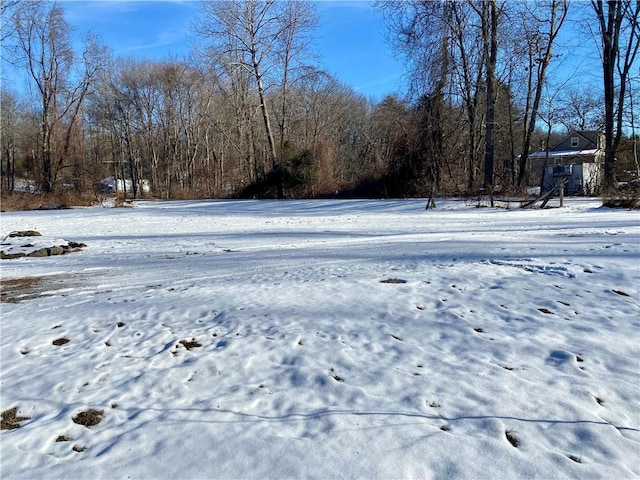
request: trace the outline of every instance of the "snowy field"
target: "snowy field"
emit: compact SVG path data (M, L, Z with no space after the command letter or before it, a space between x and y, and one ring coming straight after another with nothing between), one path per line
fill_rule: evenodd
M3 412L16 407L11 429L0 432L0 477L36 479L272 479L297 478L348 479L517 479L640 478L640 213L602 208L598 199L568 199L563 209L523 210L478 209L461 201L440 201L436 210L424 211L424 201L227 201L139 202L132 208L1 213L1 237L14 230L36 229L45 236L85 243L83 251L62 256L2 260L1 375L0 407Z

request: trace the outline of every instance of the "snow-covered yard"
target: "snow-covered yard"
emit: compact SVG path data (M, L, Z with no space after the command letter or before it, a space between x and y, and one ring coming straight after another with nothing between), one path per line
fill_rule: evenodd
M640 477L640 218L638 212L601 208L598 199L569 199L565 208L532 211L476 209L462 201L440 201L437 210L425 211L423 201L252 201L138 202L133 208L1 213L1 234L32 228L49 237L85 243L83 251L55 257L2 260L0 408L8 429L0 433L0 478L178 479L187 478L424 478L583 478L624 479Z

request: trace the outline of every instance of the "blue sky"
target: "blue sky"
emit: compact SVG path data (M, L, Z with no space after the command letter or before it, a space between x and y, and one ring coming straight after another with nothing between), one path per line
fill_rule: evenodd
M385 30L381 13L374 8L372 2L367 0L321 0L316 2L319 21L315 34L314 51L318 56L317 64L359 93L378 101L388 94L403 91L403 67L384 40ZM74 29L78 39L91 29L118 55L142 58L159 59L172 55L181 56L190 51L191 26L199 14L199 3L192 0L61 0L68 21ZM555 62L550 71L552 88L564 88L568 85L592 85L597 90L601 89L601 78L598 54L594 50L592 34L584 28L592 16L589 4L584 2L574 2L570 20L561 33L556 50L565 54L560 61ZM9 69L3 72L3 76L23 83L27 80L12 75ZM12 85L16 89L21 90L22 85Z
M325 0L317 3L319 22L315 35L314 50L318 55L318 65L359 93L377 100L402 88L402 66L393 56L384 39L384 28L381 15L368 0L344 1ZM189 52L190 26L200 12L196 1L176 1L85 0L60 2L65 10L67 20L73 27L78 35L91 29L118 55L157 59L173 54L178 56Z

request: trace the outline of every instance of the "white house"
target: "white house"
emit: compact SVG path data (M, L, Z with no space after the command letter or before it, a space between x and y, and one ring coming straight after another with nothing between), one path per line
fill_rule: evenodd
M131 179L124 180L119 178L115 179L112 177L107 177L101 181L101 189L104 193L129 192L127 193L133 192L133 185ZM151 190L149 180L144 179L139 182L139 191L142 191L144 193L149 193Z

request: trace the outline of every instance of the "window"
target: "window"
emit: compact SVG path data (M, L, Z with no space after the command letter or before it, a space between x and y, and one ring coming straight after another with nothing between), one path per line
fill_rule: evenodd
M579 146L579 137L572 137L571 140L571 147L574 148Z

